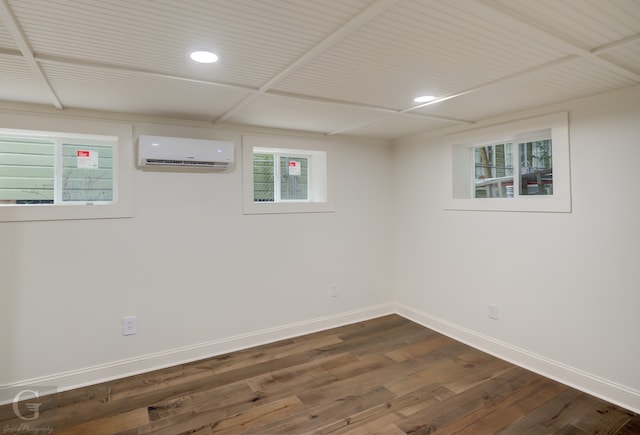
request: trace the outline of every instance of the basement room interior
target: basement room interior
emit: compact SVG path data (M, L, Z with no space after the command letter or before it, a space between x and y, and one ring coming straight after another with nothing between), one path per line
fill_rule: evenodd
M5 433L114 434L463 434L640 434L640 332L638 262L640 201L635 176L640 155L640 0L183 0L0 0L0 429Z

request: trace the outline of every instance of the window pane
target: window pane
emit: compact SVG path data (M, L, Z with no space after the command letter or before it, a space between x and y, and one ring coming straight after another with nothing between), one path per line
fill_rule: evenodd
M253 153L253 180L254 202L274 202L274 154L267 154Z
M547 139L521 143L519 144L520 164L520 195L553 195L552 150L551 139Z
M62 174L62 202L81 201L113 201L113 146L62 144L63 155Z
M514 197L513 187L514 183L513 148L513 143L506 143L502 144L495 144L477 147L473 149L474 157L474 197L479 198Z
M10 138L5 137L0 139L0 204L29 204L54 203L55 148L55 142L42 139Z
M280 194L281 200L308 200L308 158L294 157L280 156Z

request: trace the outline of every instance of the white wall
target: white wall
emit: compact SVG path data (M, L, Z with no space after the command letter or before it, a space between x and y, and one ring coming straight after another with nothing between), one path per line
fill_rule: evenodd
M369 141L331 140L335 146L336 213L324 214L274 215L242 215L242 167L226 174L134 172L135 213L133 219L0 223L0 386L33 382L65 388L209 355L393 311L394 292L399 313L476 346L636 410L640 410L640 349L638 345L640 290L637 275L640 240L640 196L637 192L640 126L640 87L493 120L485 124L558 111L570 111L573 212L569 214L443 211L442 134L401 140L394 148ZM149 134L235 140L240 162L240 131L141 122L134 123L134 135ZM138 315L139 333L123 338L120 324L124 315ZM500 320L487 319L488 302L499 304ZM341 287L338 299L328 297L329 285Z
M640 237L640 196L638 192L640 169L640 87L492 120L483 125L545 113L569 110L573 213L536 213L443 211L444 179L442 135L416 137L399 142L394 148L395 210L394 220L395 256L395 289L400 312L420 322L519 363L637 410L640 406L639 333L640 281L638 277ZM487 303L496 303L499 308L499 321L488 319Z
M35 382L39 385L55 385L60 389L212 354L377 315L391 311L390 224L390 144L330 138L334 146L333 177L335 184L335 213L275 215L242 215L241 132L209 128L136 122L134 126L134 139L141 134L233 140L236 144L236 169L228 173L134 172L135 211L132 219L0 223L0 282L2 286L0 310L0 386ZM122 337L122 319L126 314L138 316L138 335ZM339 286L339 298L331 298L328 290L333 283Z

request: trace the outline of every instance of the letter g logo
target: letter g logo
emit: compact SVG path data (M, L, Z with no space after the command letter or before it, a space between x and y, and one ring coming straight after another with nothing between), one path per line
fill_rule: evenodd
M23 420L30 421L34 420L39 418L39 409L42 404L40 403L25 403L27 410L33 413L33 416L26 416L22 415L18 405L20 401L25 400L29 398L39 398L39 392L36 390L24 390L16 394L13 400L13 410L16 416Z

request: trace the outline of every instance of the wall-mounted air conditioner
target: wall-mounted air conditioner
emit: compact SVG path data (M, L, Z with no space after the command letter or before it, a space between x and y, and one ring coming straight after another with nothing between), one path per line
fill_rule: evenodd
M229 141L206 140L183 138L140 135L138 141L138 167L179 167L225 169L234 163L234 143Z

